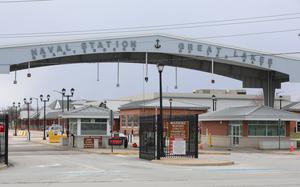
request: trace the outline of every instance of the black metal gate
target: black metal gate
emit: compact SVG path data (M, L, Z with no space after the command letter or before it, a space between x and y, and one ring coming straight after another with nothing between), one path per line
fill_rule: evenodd
M0 163L2 162L6 164L7 166L8 162L8 115L0 114Z
M198 158L198 115L191 115L187 116L173 116L166 119L164 119L164 128L163 139L164 151L163 156L168 157L191 157Z
M163 144L163 153L161 153L161 157L191 157L198 158L198 115L190 115L188 116L176 116L165 118L163 120ZM144 116L140 118L140 127L139 131L140 145L140 149L139 158L151 160L156 159L157 145L157 141L156 122L159 117L153 116Z
M156 117L154 116L144 116L140 117L139 137L140 146L139 149L139 158L143 159L152 160L156 158L156 127L155 129L156 123Z

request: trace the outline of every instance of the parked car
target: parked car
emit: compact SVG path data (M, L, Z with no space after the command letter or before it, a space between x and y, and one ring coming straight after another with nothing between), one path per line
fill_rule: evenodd
M52 124L46 131L47 138L49 136L49 132L52 131L54 132L54 135L60 134L62 131L62 127L58 124Z

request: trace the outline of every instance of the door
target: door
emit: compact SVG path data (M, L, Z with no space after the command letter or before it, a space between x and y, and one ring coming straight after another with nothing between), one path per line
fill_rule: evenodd
M240 142L240 125L231 125L231 145L234 146L238 146Z

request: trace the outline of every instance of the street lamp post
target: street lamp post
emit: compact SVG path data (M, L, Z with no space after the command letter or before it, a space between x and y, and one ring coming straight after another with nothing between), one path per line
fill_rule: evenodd
M43 96L44 95L40 95L40 99L42 103L43 101L44 105L44 113L43 128L43 140L46 140L46 132L45 134L46 126L46 103L49 102L50 98L50 97L49 93L46 98L45 100Z
M27 115L28 119L28 139L30 142L30 109L29 111L30 107L29 109L30 105L31 103L32 105L32 98L28 99L30 100L28 102L26 98L24 98L24 102L27 106L28 117Z
M64 88L63 87L62 92L63 97L67 97L67 111L69 111L69 107L70 103L69 105L70 99L70 97L73 97L75 89L73 88L70 89L70 94L66 94L66 89ZM68 138L69 136L69 120L67 120L67 128L66 132Z
M169 108L170 112L170 122L171 124L172 114L172 103L173 99L171 97L169 100L170 106L170 110Z
M13 107L15 110L15 131L14 136L17 136L17 127L18 113L18 107L19 109L21 105L19 101L17 106L15 102L13 102Z
M160 110L159 121L157 125L157 159L160 160L160 157L163 156L163 141L162 143L163 137L163 111L162 94L162 74L164 66L160 64L157 65L157 66L159 74L159 82L160 100Z
M212 99L213 111L216 111L216 103L217 99L215 95L212 95Z
M280 106L279 106L281 110L282 108L282 100L283 96L281 95L279 96Z

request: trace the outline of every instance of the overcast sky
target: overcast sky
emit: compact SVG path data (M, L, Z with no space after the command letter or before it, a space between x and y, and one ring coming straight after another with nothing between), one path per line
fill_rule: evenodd
M153 0L149 1L135 0L111 0L107 1L101 0L57 0L41 2L9 3L0 0L0 45L45 41L53 41L67 38L58 36L35 38L31 37L23 38L11 38L1 37L5 34L14 34L40 32L80 31L95 29L148 26L218 20L295 13L300 13L300 0L294 0L201 0ZM0 75L0 107L11 105L13 101L22 102L23 98L37 97L41 94L50 94L52 100L61 97L52 90L57 90L75 88L75 99L94 99L98 100L109 99L117 99L121 97L140 94L144 92L158 91L158 75L156 67L150 66L149 82L144 84L143 65L125 64L120 64L120 87L116 88L117 64L110 63L108 64L100 64L100 82L96 78L96 64L82 64L45 67L31 70L32 78L26 78L27 70L18 72L18 85L13 85L14 74ZM249 33L254 32L264 32L287 29L300 29L300 14L287 17L295 17L289 20L246 24L171 30L154 31L154 32L194 38L213 36ZM208 39L206 41L275 53L300 51L300 38L297 32L290 32L248 36ZM164 91L175 92L191 92L195 89L211 88L232 89L242 89L242 82L221 76L215 76L216 82L213 86L210 82L212 75L202 72L183 69L178 70L178 89L174 90L174 68L166 67L164 71ZM280 92L286 95L291 95L294 100L300 99L300 83L283 83ZM103 34L99 35L70 36L66 39L98 36L103 38ZM250 93L259 93L261 89L253 89ZM118 33L121 35L126 33Z

